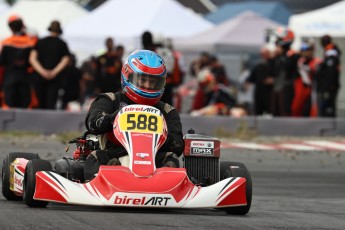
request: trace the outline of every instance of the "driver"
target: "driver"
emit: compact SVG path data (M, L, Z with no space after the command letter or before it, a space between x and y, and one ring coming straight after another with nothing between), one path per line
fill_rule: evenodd
M85 120L86 128L92 133L99 136L100 146L100 150L93 151L86 160L84 168L84 174L85 180L90 180L94 174L98 172L100 165L120 165L119 157L127 155L126 150L116 141L112 132L113 128L113 121L120 109L127 105L136 104L142 104L152 106L160 110L165 117L168 130L168 134L167 139L163 146L159 149L156 155L156 167L179 167L179 162L178 157L182 154L184 147L184 143L182 131L182 126L179 114L175 108L168 104L160 101L164 90L167 74L166 68L163 60L156 52L145 50L138 50L128 56L122 68L121 79L122 92L111 92L98 95L91 105Z

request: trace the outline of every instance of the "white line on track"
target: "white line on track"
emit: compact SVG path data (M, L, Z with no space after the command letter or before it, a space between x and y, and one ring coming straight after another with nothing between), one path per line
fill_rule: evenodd
M345 150L345 144L335 143L337 142L325 141L319 140L317 141L305 141L305 143L316 146L328 149L343 150Z
M276 147L279 149L287 149L303 151L320 151L325 149L319 147L306 145L293 143L283 143L285 144L280 144Z
M329 141L317 140L308 140L310 141L286 142L270 144L266 143L267 144L261 144L246 142L222 142L221 147L225 149L238 148L242 149L263 150L287 150L310 151L345 151L345 143Z
M272 150L276 148L266 145L259 144L253 143L231 143L231 146L239 148L253 149L264 150Z

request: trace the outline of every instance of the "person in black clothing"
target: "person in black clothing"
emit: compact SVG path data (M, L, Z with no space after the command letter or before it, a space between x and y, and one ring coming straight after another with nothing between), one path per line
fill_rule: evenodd
M44 109L56 109L56 105L58 97L58 92L62 75L62 71L67 65L69 61L69 57L70 53L67 45L59 36L63 33L59 21L52 21L47 30L50 31L50 36L40 39L39 40L30 54L30 62L35 70L36 76L36 90L39 102L39 108Z
M80 68L81 72L82 72L81 87L81 101L82 105L83 103L91 98L93 98L100 93L99 88L97 88L97 83L96 79L97 71L97 58L93 56L91 56L91 57L83 62Z
M273 72L274 76L273 94L272 101L272 111L273 115L278 116L291 116L291 107L294 96L294 80L298 75L297 63L299 58L299 54L290 49L291 45L294 40L294 33L287 28L280 27L275 31L276 41L276 51L274 59L274 68Z
M121 74L122 62L121 58L118 54L114 46L114 40L108 36L105 41L106 48L107 48L106 52L98 57L97 62L97 79L99 88L101 93L110 92L117 92L121 90Z
M13 35L2 42L2 48L0 56L0 65L4 67L4 76L3 89L4 98L2 104L2 108L7 108L11 107L20 108L26 108L30 107L31 99L31 92L30 69L29 56L31 51L37 40L36 37L29 36L25 32L25 27L22 19L15 15L9 17L8 24L13 34Z
M339 79L340 73L340 60L341 52L337 46L332 42L332 38L328 35L324 35L320 40L320 42L324 50L324 55L323 60L320 65L318 71L316 75L317 88L318 100L318 115L322 117L336 117L336 102L338 91L340 87Z
M224 84L222 85L228 86L230 85L228 76L227 75L224 65L220 63L217 57L213 55L210 57L209 66L209 67L211 71L214 75L216 79L216 82L219 83Z
M159 55L152 51L144 50L139 50L128 56L124 66L122 68L122 92L110 92L97 96L91 106L87 114L85 121L86 128L94 134L100 135L100 145L102 150L98 150L91 153L86 160L84 170L84 176L86 180L90 180L93 176L99 170L99 166L108 164L115 165L120 164L119 157L127 155L126 149L111 141L113 126L113 121L120 109L127 105L136 104L143 104L155 107L161 111L165 118L168 128L168 135L167 139L156 155L156 167L179 167L179 162L178 157L183 153L184 145L182 130L182 126L178 112L170 105L161 101L160 100L164 91L167 71L163 60Z
M82 77L82 73L80 69L76 67L76 58L74 54L71 54L70 57L69 62L67 66L63 72L62 86L61 88L63 91L62 104L62 108L67 110L67 106L69 102L74 101L80 102L81 97L80 92L80 86Z
M148 50L155 51L155 50L157 47L156 48L156 44L154 44L153 37L152 33L148 31L147 31L143 32L143 33L141 37L141 40L143 49Z
M268 48L264 47L260 50L261 59L253 68L250 72L250 74L246 82L251 83L255 85L254 96L255 111L255 115L271 114L271 108L272 88L274 80L272 76L272 57Z
M116 48L116 52L118 56L120 59L121 61L123 57L125 52L125 47L122 45L117 45Z

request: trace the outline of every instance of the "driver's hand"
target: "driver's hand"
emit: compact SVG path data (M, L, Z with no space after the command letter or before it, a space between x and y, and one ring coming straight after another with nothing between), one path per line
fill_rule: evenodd
M115 112L110 115L110 116L112 120L112 122L113 122L118 113L121 109L117 109Z
M93 129L92 131L96 131L98 133L105 133L111 131L113 129L112 124L113 124L113 120L109 114L106 114L98 118L94 124Z

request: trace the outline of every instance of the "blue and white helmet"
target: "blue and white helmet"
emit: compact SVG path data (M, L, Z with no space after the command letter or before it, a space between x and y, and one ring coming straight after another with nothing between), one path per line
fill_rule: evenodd
M157 103L163 95L164 89L166 82L167 72L165 64L163 59L156 53L152 51L146 50L138 50L129 55L126 60L122 68L121 81L122 89L126 96L132 101L138 104L153 105Z

